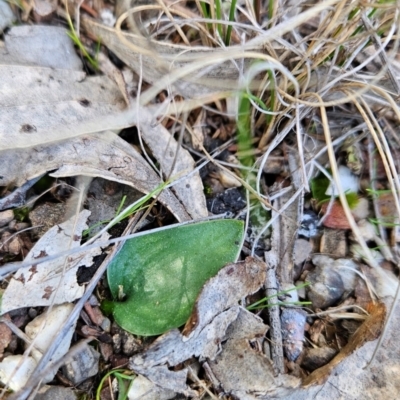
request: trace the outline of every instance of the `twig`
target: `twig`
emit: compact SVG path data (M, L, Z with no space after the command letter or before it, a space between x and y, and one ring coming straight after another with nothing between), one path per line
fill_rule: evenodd
M280 374L284 373L284 366L283 349L279 305L277 304L278 284L276 278L275 268L271 267L268 259L270 258L269 253L265 253L265 257L268 267L266 277L266 293L267 297L272 297L271 304L269 308L270 338L271 336L271 355L273 363L273 367L276 374Z

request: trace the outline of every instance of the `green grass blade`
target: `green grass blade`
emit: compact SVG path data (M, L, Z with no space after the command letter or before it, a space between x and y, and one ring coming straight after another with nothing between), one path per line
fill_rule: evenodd
M237 4L237 0L232 0L230 9L229 14L229 22L234 23L236 4ZM233 26L230 24L227 29L225 40L225 45L228 46L229 46L230 43Z

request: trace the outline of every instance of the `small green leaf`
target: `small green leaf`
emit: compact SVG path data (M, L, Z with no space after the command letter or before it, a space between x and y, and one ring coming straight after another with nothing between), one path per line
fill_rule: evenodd
M311 187L311 190L313 198L317 200L319 202L323 202L330 199L330 196L326 195L325 193L328 188L330 182L328 178L323 175L318 177L311 179L310 183Z
M204 283L225 265L236 261L240 250L240 245L243 234L243 222L235 220L219 220L191 224L170 228L128 240L108 267L108 280L113 299L113 314L116 322L124 329L132 333L144 336L157 335L184 324L190 315L195 301ZM122 289L125 296L123 302L117 302Z

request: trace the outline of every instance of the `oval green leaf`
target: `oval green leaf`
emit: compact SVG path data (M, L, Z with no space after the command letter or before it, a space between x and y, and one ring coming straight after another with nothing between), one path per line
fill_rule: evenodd
M135 334L145 336L162 334L168 330L183 325L189 317L196 299L204 283L213 276L225 265L237 261L243 232L243 222L235 220L216 220L174 227L127 240L108 268L108 281L114 301L113 306L113 314L116 322L124 329ZM123 296L123 301L118 300Z

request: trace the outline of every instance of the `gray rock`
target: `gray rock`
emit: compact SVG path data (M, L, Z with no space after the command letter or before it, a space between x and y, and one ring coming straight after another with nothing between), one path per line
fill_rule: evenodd
M63 69L82 70L82 62L75 52L73 44L67 33L66 29L62 27L33 25L34 26L23 25L11 28L5 37L5 44L9 56L24 63L45 67Z
M305 353L302 359L301 366L311 372L320 367L327 364L336 355L338 351L330 347L323 347L321 348L308 348Z
M304 332L306 320L306 313L299 309L288 307L282 309L281 320L283 346L286 357L291 361L295 361L301 353L303 348Z
M12 210L7 210L0 212L0 227L3 227L10 223L14 218L14 214Z
M73 359L62 368L63 373L73 384L77 385L87 379L97 374L100 355L97 351L87 344L86 343L83 347L82 351L72 358Z
M342 279L339 273L327 265L323 267L318 266L308 274L307 279L310 283L310 285L307 289L308 296L314 308L324 309L334 304L340 300L345 290Z
M76 400L77 396L76 395L71 388L56 386L50 386L46 385L39 390L35 397L35 400Z

